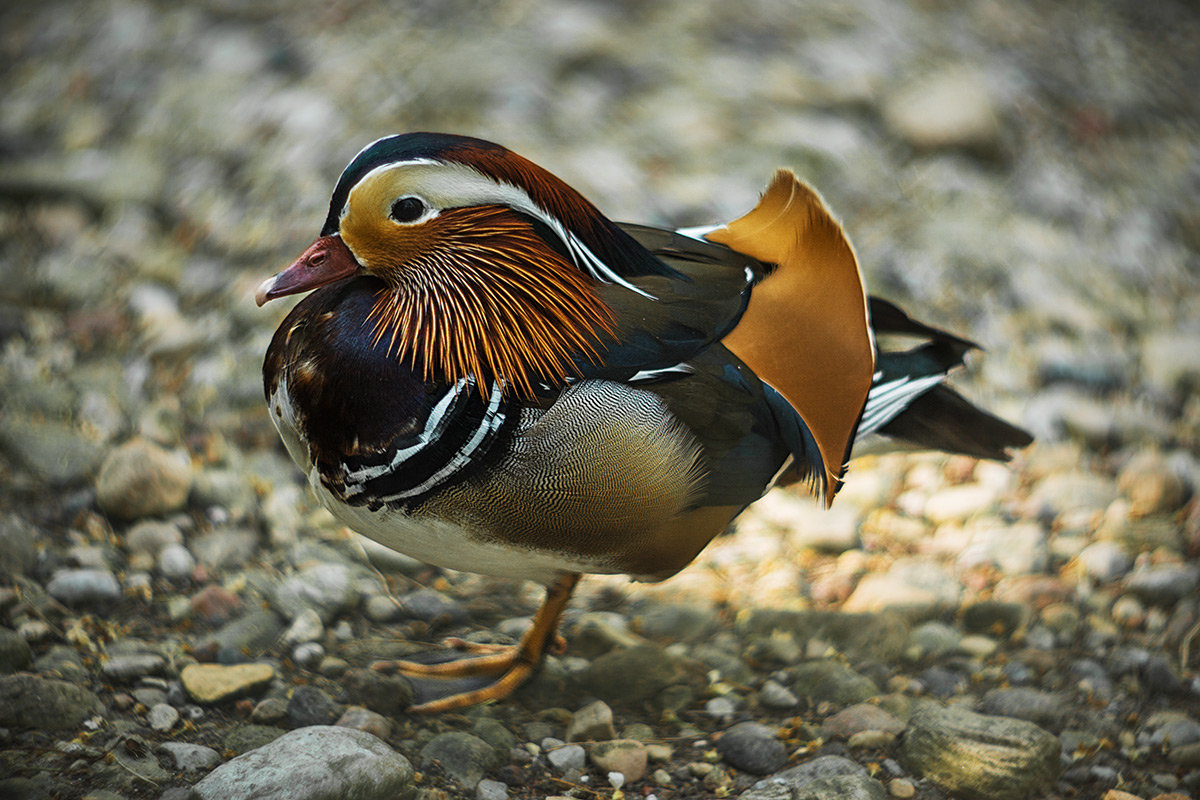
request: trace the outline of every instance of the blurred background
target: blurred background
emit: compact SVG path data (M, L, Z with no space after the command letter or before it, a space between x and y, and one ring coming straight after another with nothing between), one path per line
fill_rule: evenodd
M252 287L293 259L318 233L333 185L348 159L374 138L400 131L441 130L495 139L552 170L618 220L686 226L727 220L750 208L776 166L790 166L825 194L858 249L870 287L924 319L978 340L987 350L958 381L969 395L1031 429L1040 441L1009 470L945 459L871 460L852 474L842 512L817 518L786 494L749 519L748 532L828 531L833 561L795 560L843 580L815 589L798 570L776 580L780 602L842 601L879 551L933 554L956 584L982 563L995 572L1055 572L1100 534L1119 540L1127 558L1184 559L1196 545L1197 442L1200 429L1200 261L1200 16L1189 2L703 2L333 2L228 0L182 3L101 0L4 4L0 22L0 513L36 530L39 547L66 547L125 532L114 514L89 533L78 515L95 507L100 464L131 437L141 437L184 461L190 488L171 511L188 510L189 537L235 526L266 546L333 526L316 511L266 420L260 377L261 356L288 302L255 308ZM1027 522L1032 560L1002 565L1007 546L971 531L979 517ZM984 550L969 565L954 561L972 541Z

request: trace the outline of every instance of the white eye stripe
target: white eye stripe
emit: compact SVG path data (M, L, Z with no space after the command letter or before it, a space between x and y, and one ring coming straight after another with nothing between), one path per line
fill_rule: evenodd
M357 185L370 181L387 172L402 169L411 174L413 182L420 185L423 197L430 208L441 209L481 205L504 205L533 217L544 223L563 243L576 266L601 283L616 284L650 299L656 298L625 279L609 266L559 220L535 202L526 191L512 184L498 181L467 165L420 158L381 165L366 173Z

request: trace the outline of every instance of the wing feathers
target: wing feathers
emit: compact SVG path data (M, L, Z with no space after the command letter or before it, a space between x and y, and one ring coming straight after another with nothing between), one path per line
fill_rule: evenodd
M779 391L800 414L812 432L825 463L825 499L830 502L843 472L850 444L872 380L875 357L862 278L850 243L816 192L786 170L778 170L758 205L745 216L707 234L706 238L761 261L779 265L755 287L746 310L736 328L722 342L767 383Z

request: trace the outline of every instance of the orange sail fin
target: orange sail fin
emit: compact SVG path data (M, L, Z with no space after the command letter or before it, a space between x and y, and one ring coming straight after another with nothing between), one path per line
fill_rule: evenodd
M705 238L777 267L754 288L748 307L736 328L722 342L762 379L781 393L798 412L812 432L825 466L825 500L830 503L843 473L853 433L870 388L874 366L874 349L863 281L853 249L838 222L834 220L818 194L788 170L778 170L757 206L744 216L707 234Z

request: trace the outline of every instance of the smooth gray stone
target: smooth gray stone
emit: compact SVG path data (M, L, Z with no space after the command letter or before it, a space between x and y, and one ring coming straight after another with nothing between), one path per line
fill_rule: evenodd
M312 726L290 732L261 747L246 753L220 766L194 786L195 794L202 800L377 800L390 800L412 796L413 770L408 760L371 734L353 729L328 726Z

